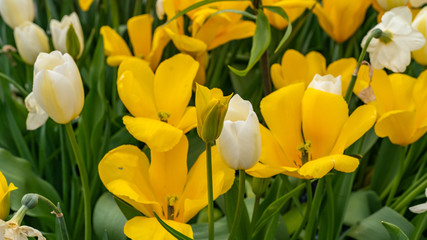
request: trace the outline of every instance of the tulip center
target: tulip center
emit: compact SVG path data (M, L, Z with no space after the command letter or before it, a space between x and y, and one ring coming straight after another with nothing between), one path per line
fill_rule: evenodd
M158 116L160 120L160 121L165 122L167 123L168 121L169 116L170 118L170 113L168 112L158 112Z
M393 34L391 32L387 31L383 31L379 39L379 40L385 44L387 44L392 41Z
M169 196L166 198L168 202L168 206L167 211L168 211L167 215L169 220L173 220L175 212L174 214L174 206L176 203L178 199L176 195L173 196Z
M311 146L311 142L309 141L307 141L299 145L297 149L301 152L301 157L302 165L303 165L309 161L309 153Z

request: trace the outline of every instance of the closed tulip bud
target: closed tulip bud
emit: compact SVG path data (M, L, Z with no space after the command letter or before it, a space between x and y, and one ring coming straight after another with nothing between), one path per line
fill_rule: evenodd
M75 59L78 59L81 55L83 51L84 45L82 28L77 14L74 11L72 14L64 16L60 22L56 20L51 20L50 25L50 29L52 34L52 38L53 44L55 49L60 51L63 53L68 53L72 54ZM69 27L72 26L72 29Z
M426 38L427 34L427 7L424 7L417 15L412 24L412 27L416 29L418 31ZM427 65L427 46L425 45L420 49L412 52L413 59L418 63L422 65Z
M23 60L28 64L33 65L37 57L40 52L49 52L50 49L49 46L48 38L44 30L37 25L31 22L26 21L14 29L14 36L18 51Z
M0 13L5 23L14 29L26 21L33 21L34 17L34 5L33 0L0 0Z
M342 95L341 82L341 76L335 77L331 75L319 76L321 75L316 74L313 79L311 83L309 84L308 88L312 88L326 92L332 93L338 95Z
M56 122L62 124L68 123L79 115L83 107L84 99L84 93L83 86L79 71L76 64L71 56L67 53L63 55L58 51L54 51L49 54L45 53L41 53L36 60L34 67L34 74L33 93L37 102L44 111Z
M8 186L6 179L2 173L0 171L0 219L7 219L5 218L9 215L10 207L10 192L16 189L18 189L12 184L14 183L10 183Z
M199 136L207 143L213 143L219 136L222 130L223 126L224 119L226 114L231 95L224 97L222 91L219 89L215 88L211 90L201 85L197 84L196 93L196 97L197 125L197 131Z
M236 169L247 169L252 167L259 159L261 152L261 140L259 122L250 102L242 99L239 95L236 94L231 98L225 118L221 134L216 142L220 155L231 168Z
M261 178L253 177L252 182L252 189L256 196L261 196L267 189L270 183L270 178Z

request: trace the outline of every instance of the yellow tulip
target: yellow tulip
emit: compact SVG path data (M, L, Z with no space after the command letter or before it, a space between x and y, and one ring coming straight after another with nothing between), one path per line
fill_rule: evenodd
M343 154L344 150L358 139L373 126L376 119L376 111L374 106L367 105L359 107L349 116L347 103L342 96L312 88L306 89L304 83L297 83L282 88L265 97L261 102L261 112L269 129L261 126L261 135L262 143L261 156L258 163L252 168L245 171L250 175L263 178L268 177L281 173L300 178L321 178L333 169L343 172L352 172L358 167L358 159Z
M262 4L266 6L275 6L280 7L286 12L288 16L290 21L292 22L298 18L306 9L310 9L318 3L313 0L262 0ZM264 8L264 13L265 13L271 25L280 30L281 30L288 26L288 22L282 17L276 13L270 11Z
M125 224L124 231L127 236L132 239L175 239L158 222L154 217L153 211L169 225L187 236L192 237L193 233L190 225L185 224L208 204L207 194L206 161L205 152L200 156L188 173L187 170L187 162L188 140L184 135L175 147L167 152L161 152L151 151L151 163L144 153L134 146L124 145L112 150L104 156L98 167L100 178L108 190L143 213L146 217L134 217ZM230 189L234 181L234 170L230 169L219 157L215 146L213 150L213 194L215 199Z
M80 8L84 11L88 11L90 7L93 2L93 0L80 0L78 1Z
M228 106L231 96L231 95L224 97L222 91L217 88L211 90L201 85L197 84L196 92L196 96L197 124L197 131L199 136L207 143L212 143L220 136L223 126L225 116L227 112Z
M14 183L10 183L8 186L6 179L2 173L1 171L0 173L0 219L4 220L5 219L8 217L10 209L10 192L16 189L18 189L12 184Z
M371 4L371 1L363 0L358 1L348 0L322 0L322 7L318 3L312 11L317 15L318 19L320 25L327 34L338 43L344 42L351 37L364 21L366 12L368 8Z
M123 121L128 131L137 139L147 144L152 150L161 151L165 151L169 150L176 145L184 134L195 127L197 122L196 117L196 111L195 107L187 107L192 94L193 81L198 69L199 65L196 61L189 56L184 54L178 54L160 63L155 75L146 62L137 58L131 58L127 59L121 63L118 72L117 88L120 97L124 105L134 117L128 116L123 117Z
M273 64L271 67L271 75L274 86L278 89L294 83L304 82L307 87L316 74L323 75L332 75L335 77L341 76L342 84L342 93L345 94L352 75L355 69L357 61L353 58L344 58L331 63L327 68L326 65L326 60L320 53L313 51L309 53L305 56L293 49L286 51L282 58L281 64ZM354 91L357 95L366 86L357 81Z
M104 50L106 55L108 56L107 61L108 65L113 66L118 66L124 60L134 56L143 59L149 63L151 68L155 70L161 59L162 53L164 48L170 40L163 28L157 28L152 36L152 24L153 18L148 13L130 18L127 23L128 33L133 49L133 55L123 38L109 26L103 26L100 31L104 41Z
M416 79L404 74L392 74L389 76L383 71L383 76L376 79L371 83L376 97L376 104L379 116L375 128L376 134L380 137L389 137L390 141L395 144L405 146L414 142L424 135L427 131L427 71L425 71Z

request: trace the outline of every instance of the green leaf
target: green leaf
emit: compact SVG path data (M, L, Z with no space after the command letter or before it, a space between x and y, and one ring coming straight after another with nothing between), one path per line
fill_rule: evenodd
M190 240L193 238L190 238L174 229L167 224L160 218L158 216L155 212L153 212L156 218L163 227L170 233L175 237L180 240Z
M391 237L390 240L406 240L410 239L408 237L400 228L393 224L383 221L382 220L382 225L386 228Z
M122 200L116 197L114 197L116 204L119 208L125 217L125 218L129 220L137 216L142 216L144 215L133 207Z
M278 213L280 210L291 197L295 194L297 194L304 188L305 184L300 184L295 188L291 191L276 200L271 204L267 207L259 219L257 223L254 231L251 236L254 236L261 230L264 225L270 221L272 216Z
M228 66L234 73L240 76L245 76L252 68L258 61L267 49L270 43L271 39L270 25L266 16L262 11L259 11L257 16L255 33L253 37L251 50L249 62L247 67L243 70L239 70L232 67Z
M9 184L11 181L18 189L11 192L11 208L16 211L21 207L21 200L24 195L28 193L37 193L47 198L54 203L60 202L60 198L58 194L51 184L41 178L32 171L30 164L27 160L13 156L11 153L3 149L0 149L0 170L5 176ZM51 214L51 210L49 206L45 204L39 204L37 207L27 212L27 215L38 217L48 217L54 220L54 216Z
M96 236L100 239L107 237L109 239L116 239L118 240L123 239L127 239L123 232L124 226L127 220L114 200L113 196L109 192L105 192L98 200L94 208L93 225Z
M277 53L289 37L292 31L292 25L287 14L286 13L283 9L283 8L276 6L261 6L261 8L264 8L275 13L279 15L283 18L288 22L288 25L285 33L280 42L276 48L274 52L275 53Z
M388 232L381 223L383 221L394 224L398 227L408 236L412 234L414 227L407 219L392 209L388 207L383 207L378 211L366 218L358 224L354 226L348 231L347 236L360 240L389 240L390 236Z
M353 226L362 221L373 213L377 211L381 208L381 204L379 200L378 196L375 192L371 190L367 191L361 191L353 192L350 196L347 209L344 216L344 223L349 226Z
M75 30L72 24L70 24L66 35L66 45L67 51L75 60L79 56L80 50L81 48L79 40Z
M214 232L216 239L227 239L229 234L228 226L227 223L227 219L226 217L222 217L222 218L215 222L215 227ZM209 228L207 223L198 223L196 224L192 224L191 226L193 230L193 235L194 239L201 240L208 240L209 238Z

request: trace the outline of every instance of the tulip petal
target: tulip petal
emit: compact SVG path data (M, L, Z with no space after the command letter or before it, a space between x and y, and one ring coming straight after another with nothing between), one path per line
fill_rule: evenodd
M366 133L374 124L376 120L376 108L371 105L365 105L359 107L352 113L343 126L337 140L335 145L331 153L342 154L344 150L356 141Z
M124 55L115 55L111 56L108 56L107 59L107 64L110 66L114 66L112 67L118 66L125 60L133 57L134 56Z
M75 96L74 91L70 91L73 87L69 80L66 76L49 70L42 70L37 73L34 79L34 83L33 90L34 96L39 104L48 115L56 122L62 124L68 123L76 117L74 112L75 104L75 100L77 96Z
M380 137L388 137L392 143L404 146L411 144L412 136L416 130L415 126L416 116L416 112L413 111L395 110L386 113L379 118L375 126L375 130L376 134Z
M250 37L254 35L255 29L255 23L254 23L250 21L238 21L240 22L233 23L221 29L221 30L216 36L208 45L208 46L207 50L211 50L216 48L221 45L231 41L234 40L242 39Z
M276 91L267 96L262 100L260 105L262 114L272 134L281 147L284 155L287 162L296 162L293 164L300 164L300 153L297 149L299 145L303 143L301 132L301 102L305 89L304 82L287 86ZM288 163L287 166L293 163Z
M290 159L286 157L278 143L269 130L260 124L261 140L261 154L259 159L257 163L251 168L246 170L248 174L255 177L264 178L270 177L276 175L285 171L288 172L295 172L298 168L296 164Z
M188 106L190 107L187 107L181 119L176 127L182 130L183 130L184 133L186 133L191 130L197 126L197 119L196 108L192 106Z
M138 57L144 57L145 60L150 53L151 47L152 23L153 19L150 14L144 14L142 15L136 16L129 19L127 23L129 37L132 44L134 55Z
M308 67L309 72L308 74L308 78L306 81L306 85L307 87L316 74L323 75L329 74L326 69L326 60L322 54L318 52L314 51L311 51L305 56ZM331 66L328 66L328 70L329 68Z
M307 87L309 83L313 77L308 75L307 69L309 66L307 60L302 54L295 50L287 50L285 54L282 59L281 66L282 66L284 86L286 86L295 83L304 82Z
M177 197L179 201L186 182L187 172L187 161L188 141L184 134L181 139L171 150L164 152L151 151L151 164L149 170L149 174L151 185L156 195L159 202L163 203L163 209L168 209L168 197Z
M196 75L199 66L198 62L189 56L184 54L178 54L162 62L159 66L155 74L154 85L154 96L158 112L165 112L170 114L168 121L171 125L177 126L185 111L192 94L193 81Z
M244 125L243 121L239 121L233 122L229 120L224 121L222 132L219 137L216 141L218 151L221 157L231 168L235 169L239 169L241 158L240 160L240 156L241 151L239 150L239 146L240 142L237 136L239 129Z
M163 50L168 43L169 43L170 39L169 37L163 28L159 27L155 30L153 37L152 43L152 47L149 56L150 67L153 69L153 72L157 67L160 61L162 56Z
M175 240L176 238L172 235L159 223L157 219L153 217L149 218L143 217L135 217L128 221L127 221L124 227L124 231L125 235L131 239L136 240ZM176 221L163 219L163 221L171 227L183 234L189 237L193 238L193 232L191 226L187 224L181 223Z
M104 50L106 55L109 56L119 55L132 56L132 55L126 43L121 36L110 27L108 26L102 26L100 30L100 33L103 37L104 43Z
M344 58L336 61L330 64L327 69L327 73L332 75L335 77L341 76L342 86L342 94L345 95L353 73L356 67L357 61L353 58ZM353 90L357 95L361 89L362 90L364 87L358 87L360 82L356 82L355 88ZM356 89L360 90L357 93L356 90Z
M307 178L320 178L326 175L330 171L334 168L339 171L346 172L353 172L357 167L359 163L358 159L350 156L342 155L336 154L338 155L332 155L312 160L304 164L298 171L299 174Z
M80 8L84 11L88 11L90 7L93 2L93 0L80 0L78 1L79 3Z
M179 216L179 221L186 222L192 218L203 208L208 205L207 194L206 158L206 150L199 157L192 167L187 177L187 182L181 199L185 199L180 208L183 212L183 215ZM213 198L215 199L229 190L234 183L235 171L229 167L220 157L215 145L212 149L212 168L213 190Z
M240 157L239 155L240 160L238 168L241 169L247 169L252 167L258 160L260 156L261 152L261 139L259 123L258 119L255 112L251 112L248 116L242 127L238 130L238 134L237 136L239 145Z
M311 143L310 152L313 160L328 155L331 151L344 124L348 117L348 108L347 104L342 96L317 90L318 89L308 88L305 93L302 102L302 123L303 125L302 130L306 141Z
M154 75L150 67L146 63L139 59L135 58L131 58L122 62L118 71L117 90L122 101L125 106L134 117L145 117L155 119L159 119L154 100Z
M427 211L427 203L422 203L424 204L420 204L410 207L409 206L409 210L414 213L419 214L423 213Z
M207 45L202 41L201 40L177 33L174 32L168 28L165 28L165 30L168 35L173 42L176 48L181 52L189 54L193 56L197 56L206 51L207 47Z
M168 124L159 120L155 120L147 118L135 118L128 116L123 117L123 122L129 132L137 139L147 144L152 150L161 152L170 150L177 144L183 135L183 131Z
M100 162L98 168L100 178L103 183L110 192L127 202L147 216L153 216L153 207L159 209L160 206L157 202L148 178L149 162L145 154L136 147L131 145L123 145L108 152Z
M393 94L391 94L393 91L391 83L387 74L384 70L379 70L381 71L374 71L373 80L371 85L376 97L377 109L379 115L383 115L384 113L388 111L393 110L394 104L394 98Z

